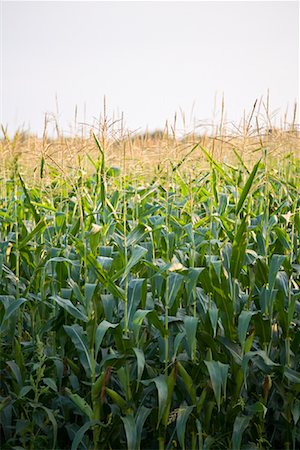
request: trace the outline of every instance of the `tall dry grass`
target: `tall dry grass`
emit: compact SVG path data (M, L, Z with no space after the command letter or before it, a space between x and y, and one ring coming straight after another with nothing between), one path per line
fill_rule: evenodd
M222 102L221 115L218 123L198 122L194 120L192 127L187 128L184 114L182 112L180 119L175 115L173 123L166 122L163 128L152 132L147 131L140 133L125 129L123 115L120 119L108 118L104 104L104 113L95 125L78 124L76 116L71 134L63 132L55 116L46 116L43 135L39 137L27 131L19 130L10 138L3 126L0 144L1 157L0 162L0 172L6 174L17 160L26 177L36 181L40 178L39 174L41 161L67 175L73 169L77 170L79 166L89 173L92 168L88 156L95 158L97 153L92 133L96 134L105 152L107 164L121 168L123 174L135 172L137 176L149 174L180 163L181 167L187 172L207 167L207 160L203 154L201 146L216 160L230 164L243 163L249 166L260 157L265 157L277 164L288 155L300 158L300 137L299 127L296 123L297 104L295 105L292 117L289 123L286 114L276 122L280 124L275 126L274 113L269 113L268 100L263 113L257 112L257 101L248 115L245 114L239 124L226 121L224 110L224 102ZM48 132L52 125L54 132Z

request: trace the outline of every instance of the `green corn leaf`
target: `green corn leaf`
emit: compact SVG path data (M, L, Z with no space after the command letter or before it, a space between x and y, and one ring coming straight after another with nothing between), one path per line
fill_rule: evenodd
M40 178L42 179L44 175L44 171L45 159L43 155L41 159L40 172Z
M194 408L194 406L180 406L179 411L176 422L176 431L179 442L182 449L185 450L186 446L185 445L185 439L186 427L187 421Z
M256 335L259 339L262 344L266 344L270 342L271 338L271 332L270 319L268 318L263 317L262 313L257 313L254 317L255 328L256 330Z
M60 306L64 309L72 316L75 318L84 322L88 322L88 319L86 315L82 313L79 309L76 308L70 300L61 298L61 297L57 295L49 297L53 300Z
M217 181L216 172L214 168L213 168L211 172L211 180L212 190L214 198L215 206L219 205L218 204L218 200L217 185Z
M112 322L112 321L114 317L114 310L116 303L114 298L112 294L102 294L101 296L101 300L104 312L104 316L107 321Z
M151 383L153 382L155 383L158 394L158 417L156 429L157 427L157 430L161 421L166 407L168 396L168 388L166 380L166 377L163 375L159 375L159 376L150 380L148 380L142 381L143 384L147 386Z
M225 398L226 398L226 388L229 366L228 364L224 364L219 361L204 361L208 369L212 385L216 400L219 412L220 411L221 395L222 390Z
M194 405L196 402L196 392L193 381L191 377L183 366L178 360L177 363L178 371L184 382L185 388L187 391L191 399L191 401Z
M233 184L234 184L232 179L230 177L218 162L214 159L212 157L201 145L200 147L202 151L205 155L208 160L215 168L222 178L227 181L230 185Z
M6 397L1 399L0 404L0 413L12 402L12 398L9 396Z
M219 283L221 283L221 275L222 265L222 261L217 260L213 260L212 259L211 264L217 276Z
M273 228L276 233L278 237L278 239L284 249L289 252L290 250L291 252L292 245L290 237L288 233L283 229L277 226L277 227Z
M137 386L136 390L138 390L139 384L144 370L145 364L145 356L143 350L139 349L140 348L133 347L133 350L136 356L137 362Z
M106 196L105 175L105 155L101 145L97 137L93 131L93 136L96 144L100 152L101 160L100 158L99 173L99 177L98 182L100 189L100 198L103 206L105 204Z
M287 318L289 325L292 321L294 316L296 304L297 296L297 294L292 294L291 297L288 307L288 311Z
M230 262L230 266L231 274L234 279L238 279L244 260L246 251L247 243L247 224L248 220L246 216L242 221L240 225L234 238L234 241L232 247L232 252Z
M0 220L5 223L14 223L14 221L12 217L8 214L3 211L0 210Z
M198 434L198 446L199 450L203 450L204 449L203 444L203 438L202 425L199 419L196 419L196 427Z
M55 215L55 224L59 232L61 228L63 228L66 222L66 214L63 212L61 212L57 211Z
M77 394L72 393L72 391L68 388L66 386L65 391L68 396L79 409L82 413L86 415L89 420L92 420L93 418L93 412L91 408L87 402L81 397Z
M129 416L124 417L120 417L123 422L125 430L127 443L127 449L130 450L136 450L138 449L137 440L137 429L135 421L133 416L127 415Z
M84 333L82 328L77 324L73 324L72 326L64 325L63 327L65 331L71 339L75 347L79 354L81 362L88 376L89 376L92 370L92 365L90 356L88 348L86 341L86 337Z
M45 268L51 263L55 263L64 262L71 265L78 266L80 266L79 265L78 261L74 261L68 258L61 256L55 256L55 257L48 259L45 264Z
M256 403L249 405L246 408L247 412L248 412L253 415L259 413L260 415L261 413L264 419L266 415L268 409L267 408L264 404L260 402L256 402Z
M139 306L144 307L146 302L147 289L146 278L138 278L136 279L130 279L128 286L128 299L127 297L128 305L128 312L129 326L132 327L133 318L136 311Z
M57 211L57 209L49 204L47 203L43 203L32 201L31 202L32 204L37 207L41 209L42 209L54 212L56 213Z
M127 247L134 246L140 242L146 236L147 232L147 230L144 225L140 223L132 230L127 234L126 239L126 243Z
M21 388L23 385L22 375L19 367L16 363L15 361L7 361L7 363L6 363L10 368L14 376L16 381L17 381L19 387Z
M242 368L244 375L244 382L246 389L247 387L247 372L248 364L251 359L252 364L256 364L256 357L262 358L261 359L265 365L270 367L271 368L275 367L273 366L278 366L278 363L274 363L268 356L265 351L259 350L255 351L251 351L246 353L243 358L242 363Z
M161 375L153 379L154 384L155 383L158 393L159 407L158 416L157 429L161 420L166 406L168 394L168 389L166 381L165 376Z
M179 347L183 339L186 335L185 331L178 333L175 338L174 343L174 353L173 357L175 358L176 357L178 353Z
M34 205L32 204L31 200L30 195L22 178L19 172L18 171L18 176L23 190L24 194L29 205L31 211L34 218L35 222L39 222L40 220L40 216L37 212Z
M168 305L171 309L173 305L177 295L182 285L184 277L180 274L172 272L168 274Z
M292 414L294 423L296 426L298 422L300 417L300 401L297 399L296 398L291 409Z
M76 236L79 231L80 227L80 218L78 218L73 224L70 229L69 232L70 237L73 238Z
M187 159L195 150L199 145L200 143L199 141L198 143L194 145L190 151L185 155L179 163L172 167L172 171L174 172L178 170L180 167Z
M217 327L219 310L218 309L214 302L211 302L211 305L209 309L208 310L210 321L213 329L214 337L215 339L216 335Z
M108 329L112 328L114 329L120 325L118 323L116 324L111 323L105 320L103 320L98 326L96 331L95 346L95 356L97 357L99 350L100 347L102 343L102 341Z
M42 379L45 385L51 388L54 392L58 392L57 386L55 380L51 378L47 377Z
M188 302L190 303L194 300L194 296L198 280L201 273L205 269L201 267L201 268L196 267L198 268L190 268L188 269L188 273L184 285L185 283L185 289L188 296Z
M76 282L71 278L68 280L68 284L70 287L71 288L76 300L86 307L86 299L83 295L80 288Z
M21 399L26 397L29 392L33 391L33 387L31 386L23 386L20 390L18 394L18 398Z
M242 357L241 350L240 346L224 336L218 336L217 339L218 341L222 343L222 344L230 353L233 358L234 362L239 365L241 365L242 361Z
M104 256L99 256L96 258L102 268L105 272L109 272L111 270L113 262L113 258Z
M58 427L57 422L52 410L49 408L40 405L39 407L45 411L52 425L53 429L53 439L52 450L55 450L56 448L56 444L58 431Z
M168 424L170 410L172 402L173 393L176 380L176 374L174 366L173 368L169 375L167 379L168 395L165 410L162 419L162 423L166 428Z
M270 266L269 271L268 281L269 285L269 289L271 290L274 288L275 284L276 277L280 268L283 263L284 259L285 261L285 256L283 255L273 254L271 258Z
M40 234L43 232L47 225L47 220L43 218L43 219L40 220L35 227L30 233L28 233L24 239L20 241L18 245L18 249L21 250L32 240L39 234Z
M260 163L260 159L254 166L246 183L241 194L240 198L235 211L236 215L238 215L242 208L245 201L250 190L256 175Z
M243 350L244 351L245 344L246 338L247 333L250 321L254 313L250 311L243 310L239 316L238 323L238 334L239 340Z
M168 335L168 333L165 328L163 323L157 311L153 310L151 310L148 316L150 320L151 325L153 325L156 329L160 331L162 337Z
M82 443L85 433L90 429L96 425L98 425L100 422L96 420L89 420L81 427L79 429L76 433L72 441L72 443L71 450L77 450Z
M140 448L142 433L145 422L151 412L151 409L141 405L138 409L135 419L136 421L137 443L137 446L138 450L140 450Z
M84 287L84 291L85 303L87 305L91 303L97 286L97 283L85 283Z
M136 245L133 249L129 260L127 266L126 266L122 276L121 283L124 281L129 274L131 270L146 254L148 252L147 249L142 247L138 245Z
M300 386L300 372L287 367L285 367L284 372L284 376L292 383L299 384Z
M26 299L22 298L19 299L10 301L5 311L5 313L3 317L2 322L0 329L1 331L3 327L6 320L7 321L26 301Z
M115 297L124 299L124 295L122 291L110 278L97 260L95 256L90 253L86 254L85 246L77 237L70 236L74 242L77 250L82 258L84 259L86 258L89 266L93 268L98 279L102 285L108 289L110 293L114 295Z
M153 311L154 310L143 310L139 309L134 313L133 320L133 330L135 338L137 339L141 326L144 320L147 316L147 315Z
M234 450L240 450L243 434L244 432L247 428L248 427L251 420L252 416L249 416L241 415L236 417L233 428L232 439L232 445L231 449Z
M242 158L235 148L233 148L233 151L235 155L239 161L241 165L245 171L249 175L250 173L244 162Z
M198 323L198 318L191 316L186 316L184 319L184 325L190 356L192 355L193 351L196 341L196 335Z

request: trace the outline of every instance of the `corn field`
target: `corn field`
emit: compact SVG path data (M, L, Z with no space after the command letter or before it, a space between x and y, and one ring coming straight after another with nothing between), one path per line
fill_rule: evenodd
M41 158L37 183L27 180L16 160L1 178L0 206L0 331L1 347L0 412L2 449L126 449L130 450L213 449L298 449L300 445L300 163L292 154L282 157L279 164L273 164L265 149L250 167L240 156L234 164L219 163L204 147L196 146L206 160L206 168L195 165L192 173L184 171L181 162L171 164L147 177L137 177L107 164L105 150L94 134L97 156L89 159L94 170L87 174L79 167L62 174Z

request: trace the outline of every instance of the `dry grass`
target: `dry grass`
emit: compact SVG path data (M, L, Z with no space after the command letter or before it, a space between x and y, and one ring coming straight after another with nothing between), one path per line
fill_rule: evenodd
M281 159L290 154L297 158L300 158L300 147L299 130L294 123L278 128L270 128L270 119L266 118L262 125L254 124L254 119L252 115L238 127L230 126L222 123L213 127L208 132L206 127L204 132L198 129L179 137L179 133L172 127L166 126L164 130L159 130L153 133L133 134L125 130L122 124L118 129L118 122L110 121L106 118L95 127L90 127L89 133L77 133L70 137L61 133L56 125L56 138L50 138L47 133L47 125L42 138L23 132L18 132L10 139L2 129L4 138L0 141L1 155L0 170L2 174L7 172L13 161L18 163L25 175L36 182L39 177L39 169L43 158L48 167L51 166L66 174L80 166L87 172L92 168L88 156L95 158L97 151L92 134L93 130L97 135L105 152L106 160L109 165L121 168L123 174L135 172L137 176L149 174L168 166L177 164L183 160L182 168L188 171L193 171L197 167L202 168L208 165L200 147L205 148L216 160L230 164L236 164L240 158L247 165L267 154L270 160L278 163ZM200 145L191 152L191 150L196 144Z

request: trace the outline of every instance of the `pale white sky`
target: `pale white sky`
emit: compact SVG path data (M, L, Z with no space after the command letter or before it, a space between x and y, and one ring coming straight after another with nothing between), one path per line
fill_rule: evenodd
M65 131L74 120L75 105L78 105L78 121L84 121L84 108L87 122L91 124L103 108L103 97L106 95L109 115L123 111L128 128L160 128L181 108L186 114L188 122L191 115L198 121L212 120L216 95L218 112L223 91L228 120L239 121L245 109L249 111L255 100L270 91L271 111L279 109L283 114L288 104L290 112L299 95L299 3L295 1L248 1L148 2L23 2L1 1L1 44L2 48L1 69L1 122L12 131L20 126L41 134L45 112L56 112L55 96L58 96L59 122Z

